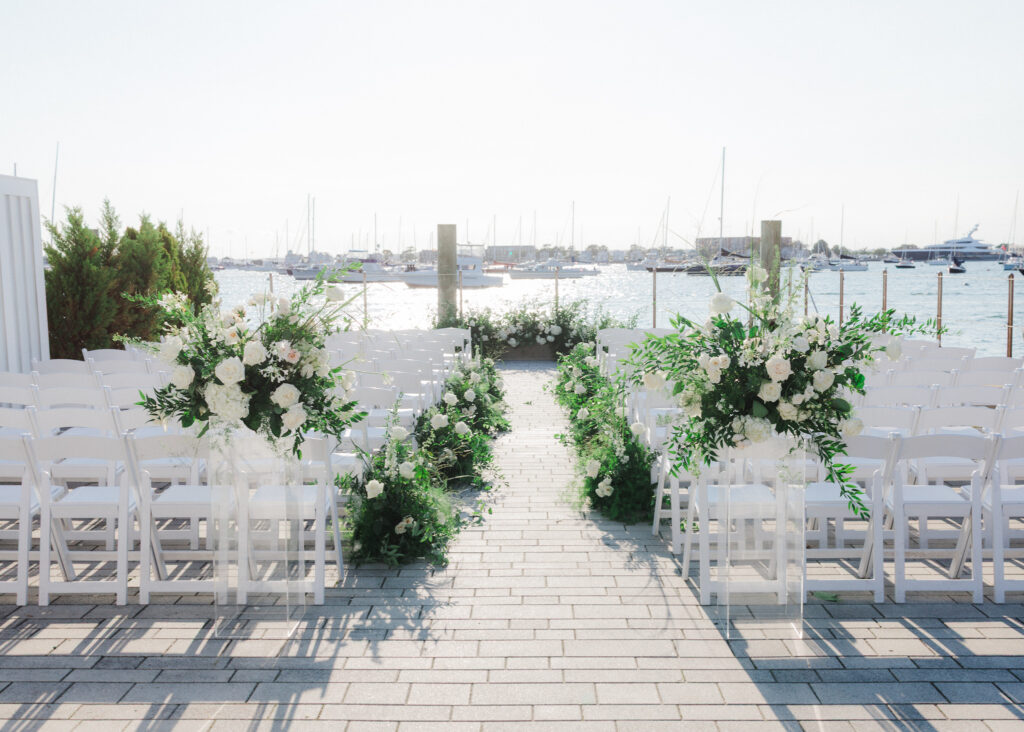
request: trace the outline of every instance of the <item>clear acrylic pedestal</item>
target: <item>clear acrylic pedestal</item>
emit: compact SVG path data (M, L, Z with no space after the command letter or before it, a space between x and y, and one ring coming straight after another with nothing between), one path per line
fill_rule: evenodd
M303 487L301 465L283 442L274 443L249 431L237 430L212 436L207 471L211 500L214 595L214 635L219 638L284 638L293 635L305 612L306 562L302 534L301 504Z
M710 613L726 637L742 636L745 629L757 629L787 627L797 639L803 636L804 578L805 563L804 508L807 462L803 442L785 437L777 437L760 444L725 451L723 468L716 487L716 497L712 579L717 602Z

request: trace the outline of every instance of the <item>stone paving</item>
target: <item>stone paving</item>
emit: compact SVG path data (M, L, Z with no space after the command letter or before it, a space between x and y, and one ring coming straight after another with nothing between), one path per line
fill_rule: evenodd
M509 363L504 366L513 430L497 441L496 452L506 483L493 496L493 512L481 526L465 530L452 548L449 567L353 568L320 608L310 608L295 639L220 640L212 636L208 596L164 597L165 604L117 606L63 597L50 607L6 608L0 621L0 723L3 729L279 729L488 731L512 729L605 730L863 729L1024 730L1024 608L1020 605L970 605L966 596L902 605L847 601L807 606L807 638L794 641L787 632L747 631L741 640L725 641L709 620L664 540L652 537L648 525L626 527L575 511L565 500L573 474L571 455L552 437L567 425L543 386L554 376L550 364Z

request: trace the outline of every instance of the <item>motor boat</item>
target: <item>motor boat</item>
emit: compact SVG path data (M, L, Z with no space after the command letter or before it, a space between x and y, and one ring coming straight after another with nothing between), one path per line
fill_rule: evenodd
M1003 260L1003 271L1016 271L1024 267L1024 258L1019 254L1010 254L1007 258Z
M905 259L898 259L895 265L895 269L915 269L916 265L912 261Z
M930 265L942 266L947 265L950 257L954 256L965 261L996 261L1000 259L1002 253L991 245L974 238L974 234L980 226L975 225L965 237L945 241L941 244L929 245L921 249L911 248L898 249L893 251L895 255L915 261L929 260Z
M966 272L966 268L963 266L964 260L958 258L954 256L949 259L948 272L951 274L961 274Z
M885 256L882 261L886 264L899 264L902 260L891 252Z
M457 256L457 278L456 285L465 288L478 288L504 285L504 277L499 275L491 275L483 273L483 261L481 257ZM415 288L438 288L439 277L437 268L430 268L401 274L400 278L407 286Z
M596 268L583 268L564 264L552 259L545 262L525 267L509 269L508 273L511 279L515 280L522 279L556 279L575 279L600 274Z

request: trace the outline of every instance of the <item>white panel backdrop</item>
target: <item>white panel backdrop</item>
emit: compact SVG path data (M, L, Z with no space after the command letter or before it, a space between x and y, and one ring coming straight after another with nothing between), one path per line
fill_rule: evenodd
M0 175L0 371L30 372L32 358L43 359L49 358L48 335L37 181L30 179Z

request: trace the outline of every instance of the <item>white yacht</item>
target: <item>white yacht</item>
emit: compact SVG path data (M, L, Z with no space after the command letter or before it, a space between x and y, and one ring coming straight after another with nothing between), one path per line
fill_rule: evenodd
M980 226L976 224L965 237L945 241L941 244L933 244L920 249L913 249L907 248L895 250L892 252L901 258L917 261L927 260L936 266L948 266L950 257L955 256L959 259L967 261L995 261L1000 259L1001 252L990 244L982 242L973 236Z
M575 279L600 274L596 268L583 268L564 264L553 259L546 262L534 264L526 267L509 269L508 273L511 279L556 279Z
M457 259L457 274L461 274L461 287L466 288L476 288L498 286L504 285L504 277L500 275L493 275L485 274L483 270L483 258L459 255ZM400 279L405 282L407 286L415 288L438 288L438 272L436 268L401 273ZM458 279L456 285L460 284Z

